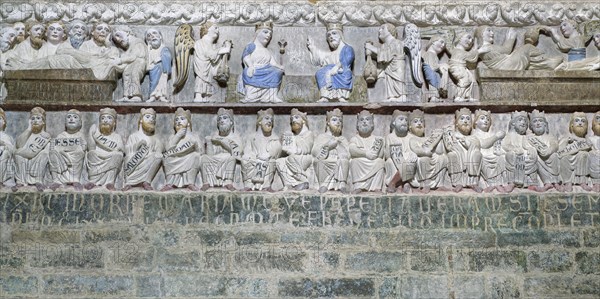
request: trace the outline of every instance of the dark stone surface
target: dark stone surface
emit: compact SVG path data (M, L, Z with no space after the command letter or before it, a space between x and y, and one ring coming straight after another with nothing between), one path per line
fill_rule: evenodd
M44 294L55 295L89 295L122 296L133 295L134 278L130 276L113 276L109 274L105 276L89 275L47 275L42 278L42 290Z
M370 279L364 278L359 279L343 278L337 279L321 279L317 280L305 279L296 279L292 280L288 279L283 279L279 281L278 288L278 296L303 297L338 297L342 296L351 297L357 297L374 296L375 290L374 282Z
M564 272L570 270L573 264L572 260L572 256L569 252L561 251L534 251L528 253L529 266L531 267L530 271L540 271L548 273L557 272Z
M350 271L356 271L363 272L363 271L379 273L386 273L395 272L406 268L406 254L398 252L358 252L360 253L349 254L346 260L346 269Z
M579 267L579 272L586 274L600 274L600 252L576 252L575 259Z

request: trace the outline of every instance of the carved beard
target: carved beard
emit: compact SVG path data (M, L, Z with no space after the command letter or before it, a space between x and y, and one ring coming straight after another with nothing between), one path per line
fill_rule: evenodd
M600 122L593 122L592 125L592 130L596 136L600 136Z
M184 125L176 125L175 127L175 131L178 132L181 130L186 128L188 126Z
M470 135L472 128L473 127L469 124L459 123L457 126L458 131L462 134L465 135Z
M272 122L268 121L262 121L261 125L261 129L264 135L270 134L272 131Z
M154 123L146 122L142 121L141 125L144 132L145 133L148 135L153 135L155 131L155 125Z
M35 49L40 49L43 44L44 41L42 37L38 37L32 36L30 38L31 46Z
M425 130L424 128L411 127L410 129L411 133L415 135L415 136L422 137L424 136Z
M79 49L81 45L85 40L84 36L76 35L75 35L70 38L70 42L74 49Z
M41 124L32 124L32 133L37 134L41 133L43 131L44 127L45 124L43 123Z
M104 123L100 125L100 130L101 134L106 136L110 135L113 131L113 126L112 124L108 124Z
M228 123L226 124L219 125L217 126L218 128L219 134L223 136L226 135L228 135L231 130L232 126L232 124Z
M153 40L151 40L150 43L152 49L157 49L159 48L161 44L161 40L157 39Z
M298 134L300 133L303 128L303 122L301 121L297 122L292 122L291 127L292 132L297 135Z
M2 40L0 40L0 51L3 53L9 50L11 45L8 41Z
M23 35L18 35L16 38L16 43L20 43L24 41L25 40L25 36Z
M329 125L329 128L333 136L340 136L342 132L342 126L340 125Z
M537 136L541 136L541 135L545 134L546 130L546 128L544 127L533 127L532 129L533 133Z
M360 125L358 129L359 133L361 133L361 135L369 135L373 132L374 128L373 126L367 125Z
M584 138L587 133L587 126L572 126L571 129L572 133L576 135L577 137Z
M97 34L94 34L93 37L94 40L97 45L105 45L106 43L106 36L101 36Z

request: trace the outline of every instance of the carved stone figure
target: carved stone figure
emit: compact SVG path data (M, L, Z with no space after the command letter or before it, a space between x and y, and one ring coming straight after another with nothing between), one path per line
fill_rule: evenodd
M594 114L592 121L592 128L593 136L589 137L589 139L592 144L592 149L589 154L588 161L588 166L592 187L592 191L596 192L600 192L600 110Z
M24 41L27 37L26 25L22 22L15 22L12 27L16 32L16 43L20 43Z
M168 102L168 80L171 73L172 57L171 51L164 45L163 40L162 33L154 28L149 28L145 34L145 41L147 45L147 54L148 52L146 69L149 74L149 85L150 95L147 102L159 101L164 102Z
M373 114L363 109L357 116L357 128L358 134L350 139L349 152L351 157L350 164L350 170L354 186L354 193L359 193L363 191L383 191L385 176L384 143L384 138L378 136L372 135L374 128L374 119Z
M110 44L109 38L112 32L112 28L106 23L98 23L93 25L91 33L92 37L91 39L83 42L79 49L84 52L94 55L101 56L105 56L111 58L117 58L119 54L118 49Z
M307 46L310 53L311 61L313 64L320 67L316 74L317 85L320 92L320 98L317 102L327 102L331 100L337 100L340 102L347 102L353 87L353 76L352 69L355 56L353 48L345 43L343 36L343 30L341 25L336 23L327 25L327 32L326 37L329 47L329 51L317 50L310 38L307 39Z
M56 54L58 49L66 47L72 47L70 43L66 42L67 38L67 29L65 24L61 20L56 22L50 22L46 27L45 33L46 41L39 50L37 58L39 59L54 55Z
M559 70L587 70L591 71L600 70L600 55L586 58L585 59L577 61L564 62L555 69ZM593 34L592 39L596 48L600 51L600 32Z
M563 191L573 192L573 184L580 185L587 190L591 190L587 184L589 172L588 165L588 160L589 152L592 148L592 142L586 138L588 127L588 122L585 113L581 112L576 112L572 114L569 123L569 130L570 134L561 138L558 146L558 150L557 154L560 159L560 175L563 185Z
M427 193L432 189L442 189L447 171L448 158L445 154L442 139L444 135L442 129L435 129L429 137L425 137L425 120L423 111L417 109L408 114L410 137L410 150L415 153L417 157L417 169L416 177L421 193Z
M78 110L72 109L67 112L65 119L65 131L61 133L51 140L49 148L49 161L50 171L54 183L50 187L55 190L62 185L72 185L77 190L82 190L83 186L81 183L85 154L87 150L87 141L85 135L81 132L82 124L81 114Z
M501 143L502 149L505 153L504 157L506 170L506 182L508 183L504 188L505 193L511 192L516 187L525 187L537 184L537 152L533 146L529 143L526 136L529 125L529 120L525 111L514 111L511 115L508 132Z
M25 65L36 60L40 49L45 42L44 38L45 32L45 28L43 24L33 21L28 23L27 22L26 31L28 36L24 41L19 43L10 51L6 54L5 61L7 69L20 69Z
M468 108L463 108L455 112L455 130L448 126L445 130L443 139L449 161L448 168L448 172L455 192L461 191L463 187L469 187L479 193L483 191L479 184L482 156L480 149L481 147L479 139L472 135L473 124L471 112Z
M410 140L413 136L409 134L409 118L407 112L402 112L398 110L394 110L390 127L390 133L385 138L385 143L384 156L386 161L385 166L387 192L390 193L396 192L396 188L403 192L408 193L411 189L411 183L414 181L417 170L417 164L418 156L410 149Z
M16 164L16 180L18 185L35 185L40 192L45 188L45 178L48 169L49 147L51 136L46 130L46 119L45 110L39 107L34 107L31 111L27 129L19 135L16 141L16 145L17 149L14 156Z
M256 127L256 132L245 145L242 162L242 175L246 191L255 190L259 190L274 191L271 187L276 169L276 159L281 155L281 141L279 136L273 133L274 115L273 111L271 108L258 111Z
M376 54L379 72L379 76L385 78L386 93L388 101L392 101L407 102L405 66L405 48L409 54L413 78L417 79L416 84L420 86L423 82L420 78L421 61L420 52L420 35L417 27L413 24L407 24L404 28L404 40L397 39L396 28L393 24L385 24L380 26L379 31L379 39L382 44L381 48L377 48L368 42L365 45L366 55Z
M309 181L307 171L310 166L313 162L313 158L311 153L314 143L314 135L309 129L307 114L299 111L295 108L291 110L290 119L291 130L283 134L282 139L282 153L283 157L276 160L277 169L285 188L293 187L296 190L304 190L309 188Z
M97 186L104 186L109 190L114 191L116 178L120 171L124 153L124 145L123 138L115 131L117 123L117 112L111 108L102 108L99 114L99 126L93 124L89 130L89 137L88 150L85 162L88 173L88 181L90 182L85 185L86 189L91 189Z
M553 136L549 134L548 124L544 112L536 110L529 114L530 124L530 128L534 134L527 137L529 143L537 151L537 173L543 185L544 186L535 185L528 188L540 192L546 191L553 187L561 192L559 177L559 158L557 154L558 148L558 140Z
M312 154L314 158L314 166L315 172L319 186L319 192L323 193L329 190L339 190L345 193L348 191L347 184L350 157L348 140L342 135L343 123L343 113L337 108L326 113L326 132L319 135L315 138L314 144L312 150Z
M487 68L495 70L522 70L529 69L534 70L549 69L553 69L562 62L563 57L545 57L545 53L530 43L515 48L515 44L517 39L515 30L511 28L508 32L505 42L501 45L495 43L493 28L486 26L481 26L476 29L475 34L477 40L480 46L479 51L479 56Z
M117 70L122 73L124 94L122 99L119 101L134 102L138 102L142 100L141 86L141 82L145 73L148 56L147 48L144 41L134 36L131 30L127 27L116 29L112 35L112 39L114 43L121 51L119 58L116 59Z
M12 187L16 185L14 180L15 174L15 166L13 158L15 151L15 144L13 138L9 135L5 133L5 131L7 124L7 120L5 112L0 108L0 186Z
M202 190L206 190L211 187L221 186L231 191L235 190L233 183L236 165L243 155L243 143L241 138L235 131L233 114L233 110L229 109L219 108L217 115L217 126L218 132L212 135L206 137L207 145L207 154L202 156L201 163L201 170L203 183Z
M246 46L242 54L243 70L241 76L242 80L238 80L238 91L246 96L240 101L245 103L256 102L275 102L273 103L283 102L277 94L281 83L284 71L284 67L275 58L271 51L267 48L271 40L273 32L273 26L271 22L266 22L256 25L254 41Z
M442 98L447 98L447 86L449 77L448 70L448 64L440 62L440 55L446 51L446 43L443 37L435 34L430 40L426 46L425 51L422 55L423 61L423 74L427 83L427 87L426 96L429 102L440 102Z
M84 41L78 49L72 48L59 49L57 53L71 56L84 68L92 69L95 77L99 79L107 78L116 68L116 67L119 62L119 51L116 47L112 45L108 39L112 31L111 27L105 23L98 23L93 26L91 34L92 38L89 40Z
M478 52L474 45L472 33L464 32L457 36L456 42L454 46L447 49L451 57L449 61L449 72L456 81L456 95L453 102L471 102L478 101L478 99L473 98L473 87L475 83L475 78L472 72L467 67L467 63L476 63L478 59Z
M574 20L565 19L560 24L559 28L555 28L544 26L540 28L543 32L548 34L556 44L561 52L568 53L568 61L575 61L585 59L586 55L585 42L584 38L577 29L578 25Z
M16 42L16 31L11 27L7 27L0 29L0 101L6 97L7 93L3 82L4 72L6 68L6 62L9 50L13 48Z
M86 23L80 20L73 20L70 25L68 33L69 41L71 45L74 49L79 49L84 42L88 39L89 33L89 29Z
M124 191L134 187L141 187L147 190L153 190L151 185L161 165L162 161L164 147L162 141L159 137L155 135L156 117L156 112L151 108L146 109L142 108L140 111L140 118L138 122L138 130L129 136L125 148L124 175L125 179L125 183Z
M486 185L484 192L490 192L497 188L502 194L506 192L505 187L506 169L503 151L501 145L502 140L506 133L502 131L494 132L490 132L492 121L491 112L479 109L475 111L475 119L473 124L474 128L471 134L479 140L482 157L481 164L481 177Z
M194 51L194 60L195 86L195 95L194 102L216 102L215 96L218 87L218 83L214 78L217 74L218 69L224 61L224 57L230 54L232 45L230 41L225 41L222 47L218 48L217 43L219 36L219 28L216 23L206 22L200 28L200 39L195 42L193 47Z
M197 136L192 133L191 112L177 107L173 124L174 134L168 140L165 146L165 151L163 154L163 168L166 176L165 185L162 189L163 192L175 188L187 188L193 191L197 191L201 190L195 184L197 175L200 170L200 162L201 156L204 150L204 144Z

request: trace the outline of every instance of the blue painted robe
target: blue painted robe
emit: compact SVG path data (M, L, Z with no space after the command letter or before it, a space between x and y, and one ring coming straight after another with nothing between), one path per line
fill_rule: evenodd
M263 66L255 68L254 75L250 78L247 74L247 69L245 66L242 73L242 78L244 85L248 85L253 86L259 88L278 88L282 80L283 73L280 69L268 64ZM249 43L245 48L242 54L242 62L245 57L253 53L257 46L253 43Z
M345 44L340 53L339 62L340 60L342 72L336 74L331 77L331 89L344 89L351 90L353 86L353 82L352 65L354 61L355 57L353 48ZM319 90L320 89L327 86L327 74L336 64L328 64L323 67L317 71L316 75L316 79Z

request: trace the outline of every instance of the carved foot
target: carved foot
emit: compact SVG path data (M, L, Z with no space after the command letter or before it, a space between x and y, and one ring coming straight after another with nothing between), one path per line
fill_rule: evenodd
M327 98L323 97L322 97L316 102L318 103L322 103L329 102L329 100Z
M203 184L201 188L200 189L201 191L205 191L209 189L210 187L210 185L208 184Z
M142 188L145 190L149 191L153 191L154 189L151 185L151 184L147 182L143 182L142 184Z
M457 193L461 191L462 191L463 187L462 185L458 185L456 186L451 190Z
M232 185L234 184L228 184L224 186L224 188L230 191L237 191L237 189Z
M116 191L116 189L114 185L115 184L110 183L105 186L107 190L108 189L110 191Z
M505 193L511 193L515 188L515 184L509 183L511 184L509 184L505 186L503 186Z
M594 184L593 187L594 185L593 191L598 192L600 192L600 184Z
M86 183L84 186L86 190L90 190L96 187L97 186L93 183L89 182L90 183Z
M49 184L49 188L53 191L55 191L62 186L61 185L60 183L54 183L50 185Z
M348 102L347 99L343 98L339 98L338 101L341 103L347 103Z
M36 184L35 185L36 189L40 192L43 192L46 187L44 184L38 183Z
M495 190L496 189L497 189L501 192L503 191L500 191L500 186L496 187L497 186L489 186L485 188L484 187L483 192L488 193L489 193Z
M163 192L172 190L176 187L175 186L171 184L168 184L164 186L159 190L162 191L163 191Z
M319 188L318 192L320 193L324 193L328 191L328 188L324 186L323 186Z
M84 187L81 183L76 182L72 184L74 185L73 186L76 191L81 191L85 188Z
M407 194L411 192L412 189L410 185L408 183L404 185L402 189L403 192Z
M305 190L309 188L309 183L307 182L303 182L305 183L302 183L293 187L296 191L300 191Z
M19 188L19 185L15 185L10 188L12 192L17 192Z
M386 192L389 193L394 193L396 192L396 188L392 186L388 186L386 189Z
M354 189L352 192L352 194L359 194L363 192L364 190L359 188L358 189Z
M563 185L560 191L565 192L572 192L573 190L573 185L570 183L566 183L568 184Z
M195 191L196 192L201 190L201 188L197 188L199 187L194 184L190 184L192 185L188 185L187 188L192 191Z
M266 188L265 187L264 191L271 193L277 192L270 186Z
M583 190L590 192L594 190L593 186L588 184L582 184L580 185Z
M478 185L473 185L469 187L474 191L478 193L482 193L483 191L483 189Z
M121 191L125 192L130 190L134 187L130 185L127 185L123 187Z

